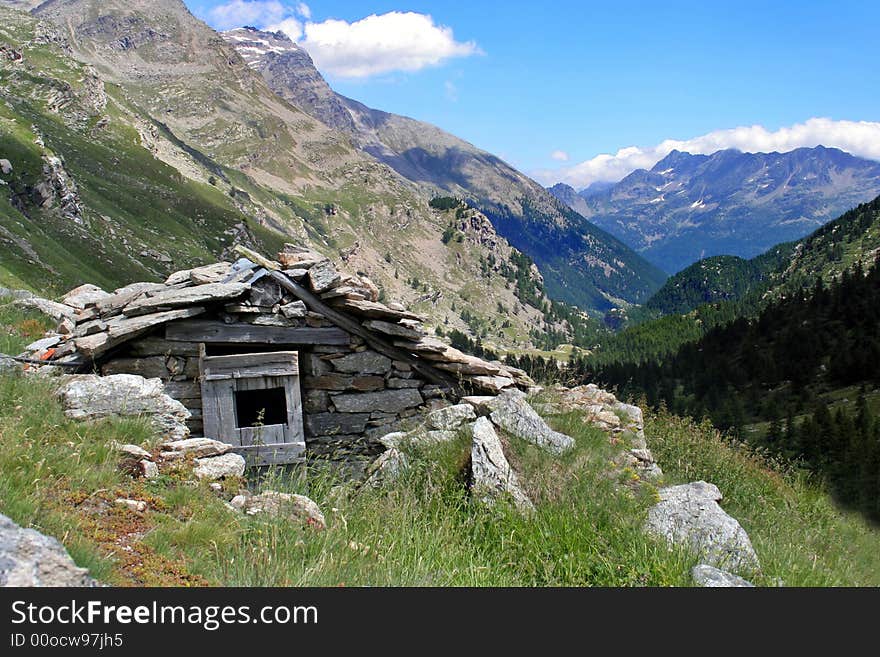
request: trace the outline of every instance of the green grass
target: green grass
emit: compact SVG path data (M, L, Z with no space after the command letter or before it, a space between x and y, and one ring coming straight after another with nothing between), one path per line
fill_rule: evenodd
M806 474L740 444L727 441L711 426L662 414L649 418L646 428L651 448L668 478L677 482L704 480L716 484L724 495L723 507L746 529L761 560L764 575L757 583L772 585L774 578L780 578L789 586L878 586L880 580L880 532L857 515L841 511L833 504L829 495Z
M12 299L0 295L0 354L16 355L22 352L27 345L43 337L45 332L55 328L56 322L35 310L21 309L12 304Z
M647 538L640 530L648 508L657 499L654 488L636 486L633 472L609 476L611 460L618 451L602 433L584 424L578 412L550 418L552 425L574 437L578 447L560 459L520 441L511 440L507 452L537 510L525 517L503 504L491 510L475 505L468 497L462 473L469 454L468 435L436 448L409 451L410 468L400 480L382 489L354 489L317 470L308 479L272 473L263 487L310 495L327 515L327 530L318 531L287 520L246 517L229 511L207 485L189 486L186 472L165 474L152 483L133 479L120 468L119 456L107 447L111 440L155 446L149 428L140 421L111 421L92 426L66 421L53 394L58 381L8 375L0 379L0 510L18 522L59 537L77 560L105 582L118 585L355 586L688 586L695 556ZM727 444L713 429L664 415L648 419L648 438L671 484L704 479L718 485L725 494L724 506L749 531L764 568L755 583L772 586L779 577L789 586L870 585L880 584L880 534L857 518L840 512L808 478L737 445ZM112 506L116 496L147 500L151 509L142 516ZM226 482L227 500L245 482Z

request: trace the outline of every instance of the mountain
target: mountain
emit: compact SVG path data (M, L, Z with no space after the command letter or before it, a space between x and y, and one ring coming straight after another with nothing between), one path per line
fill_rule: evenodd
M225 38L278 95L324 123L349 135L356 146L416 184L425 194L460 197L488 216L501 236L535 260L545 277L548 295L590 309L606 311L622 303L641 303L661 285L666 276L623 244L572 211L537 184L498 158L432 125L374 109L335 93L321 76L307 53L282 33L270 33L247 27L223 33Z
M240 242L272 255L286 242L302 243L346 262L347 270L368 275L388 298L403 301L446 330L457 329L500 346L529 345L533 326L543 325L544 285L539 273L476 210L437 211L418 187L353 145L350 136L327 126L277 96L231 47L176 0L53 0L40 4L31 16L6 0L0 1L0 204L0 285L28 287L50 295L89 281L112 289L135 280L163 280L170 272L233 255L230 247ZM528 303L521 300L509 277L530 282ZM441 238L452 224L456 238L447 243ZM509 311L501 318L499 304Z
M756 307L768 299L775 299L791 295L799 289L812 287L818 277L826 284L830 284L859 262L866 265L873 262L880 253L880 196L847 212L800 241L781 244L761 255L750 260L727 256L710 258L700 261L671 277L661 289L645 304L646 308L665 314L685 314L703 304L727 300L738 301L749 299L748 306Z
M751 258L779 243L800 239L848 209L880 194L880 164L855 157L840 150L820 147L803 148L787 153L744 153L733 150L720 151L710 156L673 151L652 169L634 172L603 193L592 190L570 203L582 215L625 242L665 271L674 273L703 258L718 255L730 255ZM558 187L553 190L564 199L571 197L569 191Z

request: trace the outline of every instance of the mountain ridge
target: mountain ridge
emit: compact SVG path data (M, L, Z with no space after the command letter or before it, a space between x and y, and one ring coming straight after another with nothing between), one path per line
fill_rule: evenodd
M224 39L238 49L251 68L260 72L275 93L320 120L350 135L358 147L418 186L425 194L460 197L488 216L502 236L537 262L547 280L549 291L555 298L604 312L621 303L642 303L661 283L666 276L631 251L625 244L571 211L535 182L491 154L435 126L406 117L377 110L334 92L317 70L307 53L283 33L259 31L251 26L223 32ZM550 249L539 248L539 241L548 242Z
M847 210L880 194L880 163L858 158L839 149L820 147L802 148L784 153L745 153L730 148L710 155L695 155L674 150L649 170L636 170L608 190L571 197L571 187L559 186L550 189L600 227L610 232L665 270L674 273L705 257L723 255L751 258L780 243L800 239Z

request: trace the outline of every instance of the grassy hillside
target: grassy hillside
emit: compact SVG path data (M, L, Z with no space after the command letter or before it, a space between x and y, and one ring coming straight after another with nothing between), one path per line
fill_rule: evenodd
M467 435L445 446L409 453L410 469L402 479L382 490L340 488L332 477L313 474L309 480L271 475L262 484L271 489L309 494L326 513L328 529L317 531L288 522L232 514L207 484L189 486L186 475L164 475L155 481L132 480L109 445L112 440L155 448L156 441L144 423L129 420L83 425L66 420L53 393L58 380L0 375L0 511L17 522L59 537L81 566L106 583L125 586L301 586L305 585L526 586L687 586L696 557L647 538L639 529L655 497L650 487L635 495L630 474L608 477L608 462L616 450L602 433L586 425L577 413L551 417L550 424L576 438L577 448L560 460L522 442L511 442L509 454L538 510L526 518L507 508L481 509L469 502L461 473L471 447ZM764 568L754 579L758 585L827 586L880 584L880 533L855 517L838 511L823 491L801 473L724 439L712 428L662 414L649 417L646 434L671 483L704 479L720 486L725 495L724 507L749 531ZM146 501L150 509L141 515L113 504L117 497ZM239 482L226 482L226 496L238 491Z

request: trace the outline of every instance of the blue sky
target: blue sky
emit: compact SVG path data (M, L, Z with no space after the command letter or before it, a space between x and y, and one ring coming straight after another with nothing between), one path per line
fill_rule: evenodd
M543 3L518 1L314 0L305 7L282 0L185 0L193 13L221 29L246 16L262 27L288 17L293 35L302 28L301 41L336 90L375 107L429 121L498 155L546 183L560 178L582 187L593 179L618 177L629 168L648 166L670 149L665 140L678 140L691 151L731 145L747 150L784 150L821 141L880 160L880 85L876 85L880 51L876 25L880 24L880 3L839 0L835 2L759 2L743 1L589 2L566 0ZM416 34L407 36L407 23L358 23L370 15L383 16L393 11L431 15L430 22L411 23ZM418 49L444 29L445 40L437 38L437 61L408 60L408 48ZM346 61L365 57L364 66L348 67L331 51L338 39L351 39ZM762 126L764 130L717 133L745 126ZM433 25L436 34L417 32ZM832 121L805 123L820 116ZM617 152L624 147L639 147L637 151ZM378 41L375 51L364 39ZM394 70L396 61L409 70ZM604 152L613 157L593 159Z

